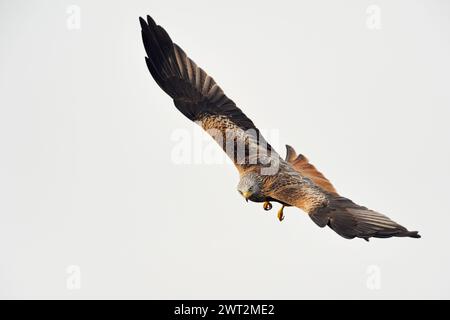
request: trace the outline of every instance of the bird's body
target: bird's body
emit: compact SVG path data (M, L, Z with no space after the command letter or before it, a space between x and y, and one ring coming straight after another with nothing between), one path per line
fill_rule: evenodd
M329 226L341 236L349 239L357 237L367 240L371 237L420 237L416 231L410 231L383 215L356 204L338 194L332 184L302 155L297 155L292 147L288 146L285 160L270 146L253 123L222 90L210 76L193 62L178 45L174 44L165 30L154 22L148 15L146 21L140 17L144 45L147 53L146 62L151 75L160 87L172 98L177 109L188 118L197 123L213 137L235 164L240 176L238 191L248 200L255 202L263 202L266 210L272 207L270 202L277 202L283 205L278 214L278 219L283 220L283 207L288 206L298 207L307 213L315 223L321 227Z

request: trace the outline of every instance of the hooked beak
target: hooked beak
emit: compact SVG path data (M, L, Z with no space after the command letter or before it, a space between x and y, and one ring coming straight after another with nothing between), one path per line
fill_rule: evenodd
M248 203L248 199L251 197L252 193L248 191L247 191L243 193L243 196Z

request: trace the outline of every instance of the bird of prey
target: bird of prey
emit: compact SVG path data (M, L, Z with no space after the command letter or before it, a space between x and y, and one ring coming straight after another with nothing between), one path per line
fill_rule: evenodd
M284 217L283 209L286 205L303 209L319 227L327 226L346 239L361 238L367 240L372 237L380 238L399 237L421 238L417 231L409 231L404 227L384 215L354 203L349 199L339 195L329 180L312 165L306 157L297 153L288 145L285 160L268 144L254 124L221 89L212 77L196 64L177 44L173 43L167 32L148 15L146 20L140 18L142 38L147 56L145 60L151 75L161 89L171 97L177 109L190 120L197 123L215 139L235 164L240 176L237 190L246 200L263 203L264 210L271 210L273 201L282 204L277 216L281 222Z

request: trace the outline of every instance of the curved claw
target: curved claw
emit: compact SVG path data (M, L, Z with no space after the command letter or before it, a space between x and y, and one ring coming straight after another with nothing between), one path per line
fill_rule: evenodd
M279 210L277 214L277 216L280 222L282 222L284 219L284 214L283 210L285 206L283 205Z
M264 202L263 207L265 211L268 211L272 209L272 205L269 201L265 201L267 202Z

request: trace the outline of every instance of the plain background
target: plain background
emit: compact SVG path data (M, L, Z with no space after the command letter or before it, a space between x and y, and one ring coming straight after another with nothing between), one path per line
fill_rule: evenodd
M323 298L450 298L449 204L450 5L448 1L214 1L32 1L0 0L0 297L5 298ZM257 204L247 204L236 191L238 174L231 164L175 164L172 158L174 130L197 133L201 130L182 116L151 78L146 68L138 18L149 13L198 64L204 68L261 129L280 133L273 143L283 156L286 142L308 157L332 181L340 193L361 204L384 213L410 229L421 231L422 239L345 240L329 229L319 229L307 216L295 208L287 209L284 223L277 222L275 208L268 214ZM372 30L366 26L368 6L377 5L381 10L381 30ZM67 268L73 264L81 269L81 289L67 289ZM81 29L67 29L68 5L77 5L81 10ZM369 285L375 269L379 286Z

